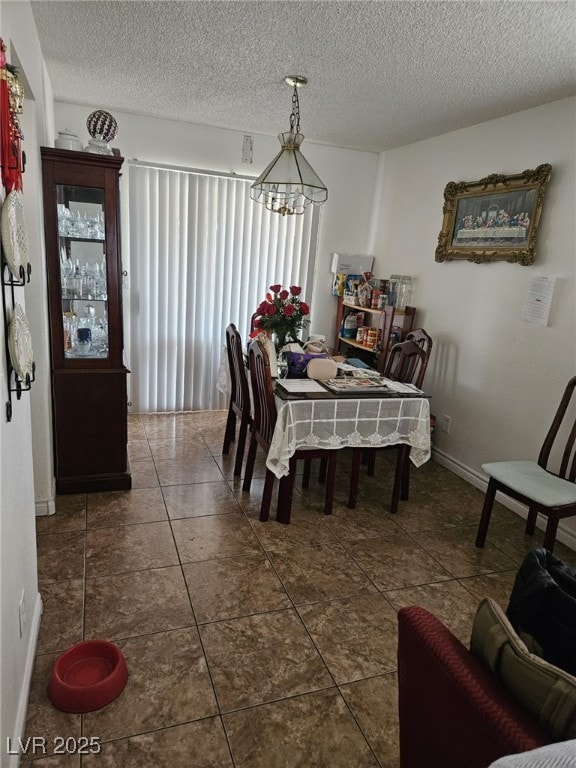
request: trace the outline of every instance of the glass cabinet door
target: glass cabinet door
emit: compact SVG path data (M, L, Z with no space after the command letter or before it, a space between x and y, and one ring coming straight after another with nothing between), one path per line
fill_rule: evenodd
M60 277L64 354L66 358L107 358L109 354L108 333L108 287L104 211L104 189L95 187L56 185L59 253L60 257Z

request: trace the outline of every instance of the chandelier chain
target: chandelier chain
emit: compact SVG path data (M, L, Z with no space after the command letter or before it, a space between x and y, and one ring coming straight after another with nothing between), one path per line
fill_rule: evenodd
M300 133L300 120L299 103L298 90L295 84L294 86L292 98L292 110L290 118L290 133Z

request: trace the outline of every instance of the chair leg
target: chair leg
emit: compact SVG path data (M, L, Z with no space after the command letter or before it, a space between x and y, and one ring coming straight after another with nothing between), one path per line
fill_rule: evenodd
M248 419L243 415L241 419L236 452L234 472L234 476L241 476L242 465L244 457L245 446L248 426Z
M263 494L261 504L259 519L262 523L269 519L269 514L271 503L274 480L274 474L268 469L266 473Z
M367 468L367 475L371 477L375 476L375 469L376 449L366 449L364 450Z
M326 480L327 472L329 461L326 457L322 457L320 461L319 475L318 479L320 483L324 483Z
M235 438L236 416L230 405L227 417L223 446L222 450L222 454L228 454L231 442L233 442Z
M257 443L253 433L252 434L249 447L242 489L245 493L250 491L251 483L255 462L257 447Z
M356 507L357 496L359 481L360 468L362 456L362 449L358 448L354 448L352 452L352 460L351 475L349 491L348 507L352 509Z
M324 513L327 515L331 515L332 513L336 472L337 452L333 451L325 460L324 458L320 461L326 462L327 466Z
M544 548L552 554L554 547L559 519L556 513L552 512L549 512L548 517L544 540Z
M481 518L477 534L475 545L480 548L484 547L494 502L496 491L496 481L492 478L490 478L486 492Z
M409 498L410 474L410 465L411 463L409 457L410 451L408 450L404 464L402 472L402 478L400 499L406 502Z
M394 514L397 512L401 493L403 471L406 459L410 449L410 445L401 444L399 447L396 465L390 512Z
M309 484L311 472L311 468L312 460L310 459L305 459L304 462L302 482L302 488L309 488Z
M526 523L525 532L528 535L534 535L536 523L538 511L536 507L532 505L530 505L528 510L528 514Z
M293 492L294 479L296 467L296 460L292 456L289 461L289 471L288 475L281 478L279 485L277 509L276 520L281 523L288 524L290 521Z

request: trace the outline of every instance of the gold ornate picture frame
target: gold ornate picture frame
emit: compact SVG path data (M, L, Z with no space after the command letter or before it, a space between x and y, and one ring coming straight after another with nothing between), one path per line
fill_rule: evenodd
M484 263L499 260L526 265L532 264L535 259L535 245L545 189L551 173L551 164L541 164L535 169L512 175L493 174L475 182L448 182L444 191L443 220L435 255L436 261L441 262L463 259L478 263Z

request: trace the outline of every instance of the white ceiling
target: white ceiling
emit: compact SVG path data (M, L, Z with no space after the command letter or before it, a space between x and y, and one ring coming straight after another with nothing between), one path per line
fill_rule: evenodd
M310 84L300 92L301 128L308 141L375 151L386 150L576 94L576 5L575 1L483 0L413 2L409 0L321 0L183 0L179 2L43 0L31 3L56 100L257 133L274 135L288 129L292 92L282 81L286 74L303 74Z

